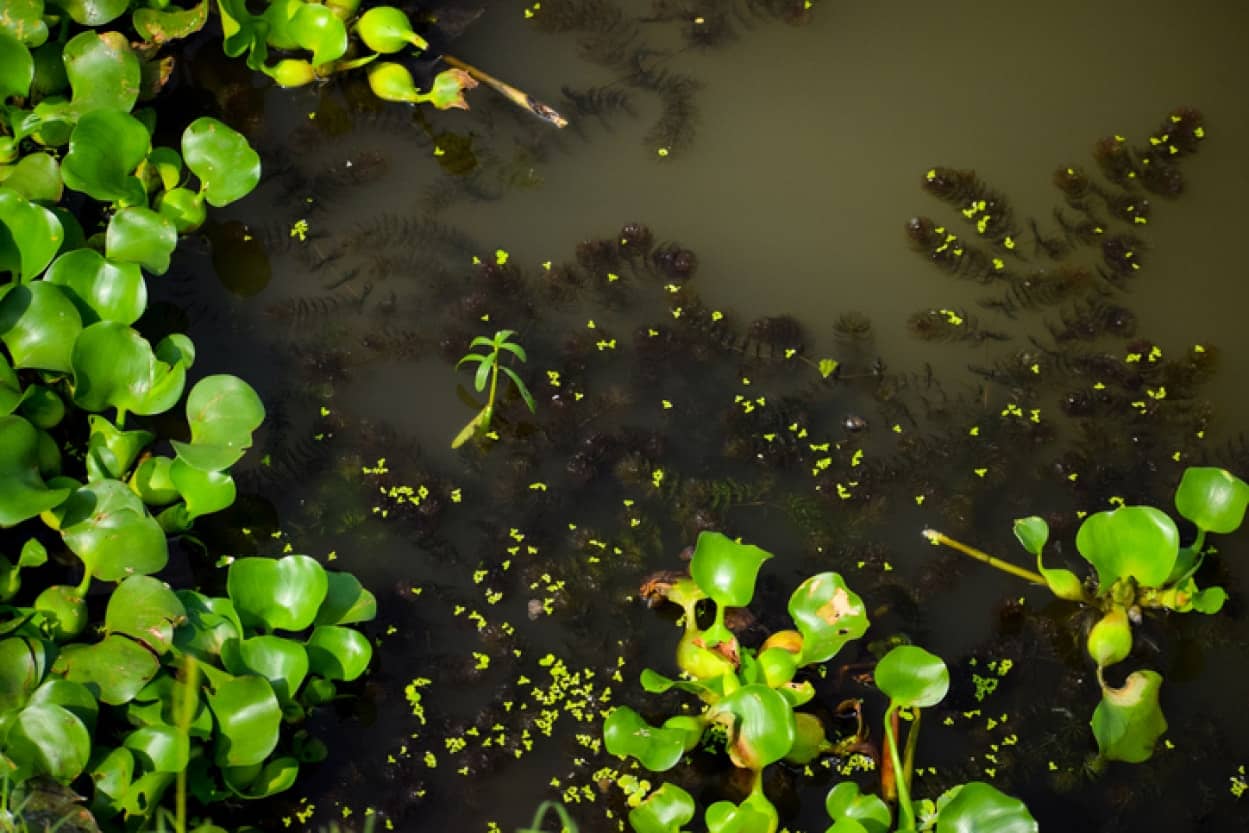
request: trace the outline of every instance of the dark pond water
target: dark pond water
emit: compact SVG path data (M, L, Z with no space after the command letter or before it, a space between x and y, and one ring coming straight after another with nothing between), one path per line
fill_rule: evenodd
M545 0L531 21L522 3L497 3L454 44L456 54L562 108L574 125L559 133L478 89L471 112L442 114L379 106L354 85L264 95L230 83L206 60L196 74L264 149L270 181L212 232L214 258L188 250L163 290L171 323L187 316L204 355L259 387L272 410L237 509L206 532L230 552L304 551L354 571L379 594L377 670L320 725L333 754L289 796L246 812L300 830L377 813L400 830L513 830L546 798L567 799L583 830L617 830L625 807L616 778L629 769L597 748L601 713L626 702L654 717L676 701L646 701L636 680L643 666L673 672L674 616L636 600L647 574L681 567L678 555L704 527L726 531L773 551L754 604L758 634L785 626L784 600L805 575L837 569L869 604L874 627L816 679L821 707L862 696L877 723L882 703L835 666L871 661L870 643L900 634L946 657L955 678L951 694L925 723L918 793L933 796L957 781L981 777L1028 801L1045 831L1249 830L1234 784L1249 758L1245 540L1230 535L1201 578L1232 593L1221 615L1149 618L1124 669L1152 666L1165 675L1166 744L1148 764L1087 772L1097 685L1082 647L1082 616L1020 582L926 545L918 533L929 525L1025 564L1009 530L1013 517L1046 514L1069 567L1077 515L1122 500L1166 505L1185 464L1220 464L1246 476L1243 200L1249 188L1248 15L1222 3L828 4L792 16L781 0L627 3ZM1103 136L1142 146L1176 107L1200 107L1208 137L1176 163L1184 191L1172 199L1128 188L1145 225L1110 218L1121 190L1103 177L1091 150ZM448 443L481 404L454 363L475 334L516 329L538 412L509 397L496 422L498 440L452 452ZM1010 202L1016 251L996 250L958 210L920 186L934 166L968 171L957 196ZM838 767L769 771L768 787L790 832L824 830L823 799ZM987 253L981 268L943 269L907 238L910 218L927 217ZM1053 172L1079 166L1101 190L1086 199L1107 232L1087 246ZM718 758L703 754L669 774L705 803L736 793ZM1014 665L982 702L974 678L1002 658ZM653 241L617 245L627 223L645 224ZM826 356L841 361L840 378L823 381L816 366ZM1156 346L1162 358L1129 365L1123 357Z

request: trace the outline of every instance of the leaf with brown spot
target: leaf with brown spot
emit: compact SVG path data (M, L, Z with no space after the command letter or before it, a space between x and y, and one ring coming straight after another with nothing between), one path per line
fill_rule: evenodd
M861 637L868 627L868 619L863 601L845 583L839 573L827 572L810 577L795 590L789 602L788 610L803 638L800 665L823 662L834 656L846 642Z

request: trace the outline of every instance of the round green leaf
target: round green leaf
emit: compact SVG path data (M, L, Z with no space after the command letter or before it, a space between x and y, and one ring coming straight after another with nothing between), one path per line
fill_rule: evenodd
M956 787L946 793L938 801L940 808L937 817L936 833L1037 833L1038 825L1023 802L1001 792L985 782L970 782Z
M1224 469L1209 467L1189 467L1184 473L1175 494L1175 505L1180 515L1194 523L1199 529L1220 534L1232 533L1242 524L1249 501L1249 484Z
M837 822L843 819L850 819L859 823L867 833L889 833L892 821L891 813L887 805L877 796L870 794L862 794L857 783L850 781L843 781L833 786L826 796L825 802L826 810L831 820Z
M18 416L0 417L0 527L11 527L61 504L70 493L66 488L49 489L39 471L38 457L39 433L29 422Z
M11 187L0 187L0 271L11 271L21 280L32 280L51 262L63 241L64 235L60 222L52 211L29 201L26 197Z
M169 472L172 482L184 500L188 520L225 509L234 503L237 491L233 478L225 472L205 471L192 467L179 459L173 461Z
M151 456L144 460L135 471L130 481L130 486L148 506L162 506L170 504L180 499L181 495L175 486L171 475L173 459L161 456Z
M708 833L775 833L779 825L776 810L761 792L747 796L738 806L728 801L715 802L707 808L704 817Z
M267 679L281 703L290 702L302 684L309 670L309 655L303 644L293 640L270 635L260 635L248 639L225 642L222 653L222 661L227 670L236 675L257 674Z
M295 15L304 4L302 0L271 0L263 15L263 19L268 23L267 43L274 48L285 50L294 50L300 47L290 29L291 23Z
M634 833L680 833L684 825L693 820L696 810L693 798L683 788L671 783L664 783L629 813L628 821Z
M227 579L228 594L244 624L261 624L269 630L301 631L311 625L328 589L328 581L324 570L317 561L305 555L288 555L278 559L251 557L237 559L230 566Z
M140 85L140 64L123 34L116 31L98 32L85 30L66 43L62 54L68 79L72 89L72 104L79 114L88 114L94 110L108 109L128 113L137 101ZM137 162L128 169L133 170Z
M1026 551L1035 556L1040 555L1048 539L1049 533L1048 525L1042 518L1035 516L1016 519L1013 525L1014 534Z
M742 768L758 770L785 757L796 740L796 724L793 710L785 698L776 691L763 685L751 684L740 688L708 710L708 717L715 721L728 724L729 735L728 752L735 765Z
M1195 594L1192 599L1193 609L1204 614L1216 614L1221 610L1228 598L1227 592L1223 588L1215 586L1202 589Z
M47 668L48 658L47 649L43 642L25 637L0 638L0 716L26 705L28 699L41 683Z
M188 36L200 30L206 22L208 14L208 0L201 1L190 9L177 9L169 11L152 8L140 8L135 11L132 17L133 26L142 39L155 44L161 44Z
M146 193L134 171L147 155L150 147L150 137L144 125L126 111L99 108L86 113L78 119L69 140L69 151L62 161L61 170L65 185L102 202L110 203L122 201L134 205L146 203Z
M33 48L42 45L48 38L48 28L42 18L44 10L44 0L5 0L5 13L0 15L0 30L17 39L27 46Z
M288 32L302 48L312 52L313 56L311 62L314 67L318 67L342 57L346 51L348 43L348 36L345 24L327 7L311 3L303 3L290 20Z
M187 418L191 432L191 443L171 442L178 457L187 464L205 471L218 471L233 465L251 445L252 433L264 420L264 407L259 397L250 385L231 375L215 375L203 378L192 388L187 401Z
M678 763L684 753L685 730L677 728L668 729L653 727L634 710L625 705L612 710L604 720L603 733L605 747L611 755L635 757L648 770L657 772L669 770Z
M1100 590L1104 591L1120 578L1131 576L1143 587L1157 587L1165 583L1177 558L1179 549L1178 530L1169 516L1154 507L1144 506L1123 506L1111 511L1098 512L1088 517L1077 532L1076 543L1079 553L1097 569Z
M4 186L12 189L33 202L56 203L61 199L63 192L63 184L58 160L49 153L35 152L23 156L12 169L4 181Z
M187 612L187 621L174 631L174 645L179 649L210 665L218 662L226 643L243 638L243 630L233 605L227 598L209 597L190 590L179 590L176 594Z
M111 22L125 12L131 0L56 0L55 4L64 9L76 23L88 26L95 27Z
M1151 757L1157 741L1167 729L1167 723L1158 704L1162 677L1156 672L1146 669L1131 673L1121 688L1104 688L1102 700L1095 710L1091 724L1101 754L1105 759L1139 763Z
M90 644L74 643L63 647L53 666L53 671L66 679L86 686L101 702L113 705L122 705L130 701L159 670L159 661L151 652L135 641L120 635L108 635L98 643Z
M75 587L64 585L53 585L44 589L35 599L34 608L45 616L50 627L49 632L53 639L59 642L78 636L85 629L88 622L88 613L85 602Z
M153 441L154 436L151 432L139 430L123 431L118 429L106 418L95 413L88 418L90 427L86 463L90 482L106 479L122 479L141 452Z
M369 621L376 617L376 600L373 594L362 586L358 579L349 572L331 571L326 574L328 585L327 595L316 615L314 625L340 625Z
M156 207L160 214L171 221L178 233L183 234L194 232L199 229L207 219L207 215L203 196L197 192L184 188L173 188L160 194L156 203Z
M71 360L74 377L74 401L82 409L99 412L113 406L122 412L149 413L148 401L156 383L156 358L148 341L132 328L118 322L100 321L85 328L75 341Z
M360 676L367 668L372 656L372 646L368 639L358 631L341 626L325 625L314 629L306 644L311 671L330 680L352 681Z
M45 774L56 779L73 780L85 769L91 750L91 741L87 728L78 717L66 709L53 704L30 705L19 712L8 728L4 753L24 771L36 774Z
M19 38L9 32L6 27L0 27L0 103L9 97L26 98L29 94L30 88L34 75L34 61L29 49Z
M168 559L167 543L164 532L154 518L149 515L139 497L118 480L102 480L79 488L69 497L61 511L61 530L65 543L83 562L94 577L106 581L119 581L131 575L148 575L163 569Z
M298 774L299 762L295 757L284 756L267 761L260 769L258 773L249 775L245 784L237 781L236 774L242 770L231 768L223 769L224 779L228 788L240 797L248 799L259 799L287 790L294 784ZM245 768L250 772L251 768Z
M29 704L56 705L64 708L77 716L90 731L94 729L98 715L99 705L95 698L85 686L65 679L49 678L30 695Z
M0 338L9 349L16 369L27 368L63 372L71 370L71 356L74 344L82 328L81 319L69 295L60 287L40 281L25 285L8 285L0 298Z
M690 566L691 575L699 587L712 599L722 606L747 606L753 597L757 575L763 563L773 555L756 546L739 543L718 532L704 531L698 537Z
M123 746L132 751L144 770L165 773L176 773L185 769L189 761L190 740L186 732L169 725L153 725L140 728L128 734L123 742Z
M215 763L222 768L259 765L272 753L278 742L281 719L280 705L267 680L257 676L245 676L224 681L207 695L208 703L216 719L218 728L214 756Z
M158 655L163 655L172 646L174 629L186 619L186 611L178 597L165 583L149 576L130 576L120 582L111 595L106 610L104 623L106 633L120 633L142 642Z
M52 263L43 280L65 287L85 326L100 320L114 321L126 325L132 324L139 319L147 305L146 284L137 264L108 260L93 249L79 248L61 255Z
M810 577L795 589L788 603L788 611L803 639L799 665L823 662L833 657L845 643L864 634L869 624L865 606L860 597L849 589L841 576L833 571Z
M128 790L133 780L135 765L133 754L125 748L115 748L104 755L94 764L90 772L96 795L110 800L110 807L116 811L117 804ZM97 756L104 750L97 748Z
M182 136L182 154L187 167L200 179L202 192L210 205L221 207L242 198L258 184L260 176L260 160L243 135L215 119L201 116L187 127ZM304 8L317 8L327 12L324 7L308 5Z
M878 688L889 697L895 706L925 708L935 705L943 699L949 688L949 672L944 662L932 653L913 645L899 645L890 650L879 662L875 670L875 681Z
M113 260L137 263L156 275L162 275L168 270L170 257L177 243L177 230L172 220L164 215L143 206L134 206L121 209L110 219L106 234L106 255Z

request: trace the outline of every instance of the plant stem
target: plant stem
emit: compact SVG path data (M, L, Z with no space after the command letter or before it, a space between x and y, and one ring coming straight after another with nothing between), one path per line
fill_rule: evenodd
M912 779L913 767L919 732L922 711L915 707L912 711L912 718L910 727L907 732L907 738L903 755L903 763L904 769L900 777L905 784L908 794Z
M1000 570L1043 587L1049 586L1041 574L1002 560L967 545L933 529L924 529L922 535L935 545L944 545Z
M893 725L893 719L898 707L892 702L885 715L884 722L885 736L891 763L895 774L895 780L899 817L898 831L913 831L915 827L914 809L911 804L909 786L905 777L902 763L897 746L897 740Z
M476 80L487 85L516 105L558 128L567 127L568 121L560 113L549 106L533 98L526 93L490 75L479 69L452 56L444 54L441 59L449 65L465 72Z

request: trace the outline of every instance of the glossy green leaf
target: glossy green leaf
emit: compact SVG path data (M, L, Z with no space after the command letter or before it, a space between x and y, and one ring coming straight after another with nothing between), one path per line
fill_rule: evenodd
M288 32L302 48L313 53L311 62L314 67L320 67L343 56L346 51L348 43L348 34L344 23L329 9L324 6L305 2L296 12L290 21Z
M59 161L49 153L33 152L22 157L13 167L3 182L4 186L12 189L31 202L56 203L62 198L63 190ZM62 237L62 248L65 243Z
M197 192L184 188L173 188L160 194L156 202L157 211L172 222L178 233L183 234L194 232L202 226L207 218L207 214L203 196Z
M70 493L66 488L49 489L39 471L38 460L39 433L26 419L16 416L0 417L0 527L10 527L61 504Z
M214 375L203 378L192 388L187 401L187 418L191 432L191 443L176 441L172 443L179 459L196 468L207 471L219 471L232 465L239 460L252 443L252 434L264 420L264 406L252 387L236 377L228 375Z
M202 116L187 127L182 136L182 153L186 166L200 179L202 192L210 205L221 207L242 198L258 184L260 175L260 160L243 135L215 119Z
M327 581L327 594L318 611L314 621L318 625L341 625L369 621L375 618L377 609L375 597L369 590L365 589L352 573L337 571L330 571L326 573Z
M83 562L94 577L106 581L119 581L131 575L148 575L162 570L168 559L167 543L163 530L147 512L140 498L118 480L104 480L78 488L69 498L61 511L61 532L66 544Z
M367 669L372 657L372 645L364 635L353 629L331 625L322 625L314 629L306 644L311 671L330 680L352 681L357 678Z
M131 0L55 0L54 4L64 9L75 22L86 26L97 27L109 23L125 12L129 6Z
M85 769L91 750L91 739L86 727L79 718L65 708L52 704L28 705L20 711L9 725L5 741L5 754L18 765L20 771L36 774L44 774L56 779L73 780Z
M79 118L69 139L69 151L62 161L61 170L65 185L99 201L109 203L123 201L131 205L146 204L146 196L141 181L133 173L149 152L150 136L141 122L127 112L109 109L90 110Z
M190 749L190 740L185 731L168 725L154 725L140 728L128 734L123 741L123 746L132 751L144 770L166 773L176 773L185 769L189 761Z
M1026 551L1035 556L1037 563L1038 571L1045 580L1048 587L1057 597L1072 601L1082 601L1084 597L1083 584L1077 576L1069 570L1046 568L1043 563L1042 553L1049 536L1048 524L1041 517L1031 517L1016 519L1013 526L1014 534Z
M763 685L753 684L741 687L709 709L707 715L713 721L725 723L728 729L728 753L736 766L749 769L760 769L785 757L796 740L796 728L793 710L784 697L776 691Z
M833 657L847 641L861 637L865 633L869 623L864 604L858 595L849 589L841 576L833 572L826 572L807 578L792 594L788 604L788 610L802 636L802 649L799 665L823 662Z
M1220 612L1228 597L1227 593L1223 588L1215 586L1202 589L1192 597L1192 608L1201 613L1211 615Z
M173 221L164 215L143 206L134 206L124 208L115 213L109 222L106 233L106 255L110 260L137 263L155 275L162 275L168 270L170 258L177 244L177 231Z
M0 103L10 97L25 98L29 95L30 87L34 77L34 60L28 47L16 36L10 33L8 26L0 25Z
M723 606L747 606L754 595L756 578L763 563L773 555L756 546L739 543L718 532L704 531L699 535L690 565L691 575L700 588L712 599Z
M237 491L233 478L225 472L205 471L193 467L178 459L173 461L170 470L170 478L185 502L185 507L189 520L227 508L234 503Z
M159 661L151 652L135 641L121 635L109 635L99 642L91 644L75 643L63 647L53 666L53 671L69 680L86 686L101 702L113 705L122 705L130 701L156 674L160 667Z
M969 782L947 791L938 802L939 808L936 827L937 833L1037 833L1038 825L1023 802L1001 792L989 784L982 782Z
M833 750L833 746L828 740L823 722L815 715L803 712L795 712L795 741L783 760L787 763L798 765L806 765L824 753Z
M295 15L304 4L302 0L271 0L262 17L268 25L267 43L274 48L285 50L295 50L299 48L299 44L291 30L291 23Z
M875 680L878 688L889 697L892 703L904 707L930 707L940 702L949 690L949 671L942 659L927 651L914 645L899 645L890 650L879 662L875 670Z
M1242 524L1249 501L1249 484L1224 469L1209 467L1189 467L1184 473L1175 494L1175 505L1180 515L1194 523L1199 529L1220 534L1232 533Z
M56 391L44 385L31 384L26 389L18 410L20 414L38 428L48 430L57 426L63 419L66 413L65 403Z
M367 10L355 24L361 39L369 49L382 54L388 54L398 52L412 46L419 50L428 49L428 43L413 30L409 18L402 10L392 6L376 6Z
M43 20L44 6L43 0L5 0L5 13L0 15L0 30L15 38L28 47L34 48L41 45L47 40L49 32L46 24Z
M153 8L137 8L131 17L135 31L145 40L155 44L161 44L188 36L200 30L208 19L208 0L201 1L189 9L166 10Z
M1143 587L1157 587L1163 584L1169 575L1178 555L1178 530L1169 516L1154 507L1144 506L1123 506L1111 511L1098 512L1085 519L1077 533L1076 540L1077 550L1097 569L1100 590L1104 591L1120 578L1131 576Z
M677 764L684 753L685 731L679 728L667 729L652 726L634 710L626 706L620 706L612 710L605 719L603 725L603 736L605 748L611 755L635 757L646 769L656 772L668 770Z
M258 772L247 779L246 785L235 781L235 773L241 771L229 768L223 770L225 783L237 796L248 799L260 799L287 790L294 784L298 774L299 762L295 757L283 756L265 762Z
M758 654L756 658L757 664L762 676L762 682L772 688L776 688L789 682L799 668L798 656L782 648L772 648Z
M393 62L374 62L367 69L368 82L374 95L385 101L415 103L421 98L416 88L413 76L403 65Z
M90 482L105 479L121 479L128 471L141 452L155 439L155 435L144 430L122 431L106 418L96 413L89 417L90 434L88 442L86 463Z
M114 321L128 326L138 320L147 306L147 293L146 284L137 264L107 259L93 249L79 248L62 254L52 263L44 277L45 281L62 286L77 309L84 326L101 320Z
M189 590L179 590L176 594L185 607L188 621L174 631L174 645L179 649L210 665L219 661L225 644L232 640L240 640L243 636L243 629L232 603L227 598L211 597Z
M278 559L252 557L236 559L230 566L227 579L228 594L244 624L261 625L270 630L300 631L310 626L328 590L328 581L324 570L317 561L305 555L288 555Z
M738 806L728 801L715 802L707 808L704 817L708 833L775 833L778 827L778 818L775 808L760 793L749 795Z
M1159 696L1162 677L1156 672L1146 669L1131 673L1121 688L1104 688L1102 700L1095 710L1091 724L1102 758L1139 764L1151 757L1156 743L1168 727L1159 704Z
M291 701L298 691L309 671L309 655L303 644L293 640L270 635L262 635L245 639L226 642L223 647L222 660L227 670L236 675L257 674L267 679L281 704Z
M696 810L693 798L683 788L671 783L665 783L653 791L636 807L629 812L628 821L634 833L680 833L684 825L693 820Z
M89 411L103 411L110 407L117 408L119 412L158 413L166 402L153 402L159 386L169 372L168 368L161 369L149 342L133 329L117 322L101 321L84 328L74 344L71 361L74 375L74 398L79 407Z
M48 678L32 693L28 701L29 705L55 705L64 708L78 717L89 731L93 731L98 717L99 705L96 699L86 687L81 684L58 678Z
M31 202L12 187L0 187L0 271L10 271L22 281L32 280L49 264L63 242L64 236L60 222L51 210Z
M215 763L221 768L260 765L274 750L278 741L281 722L281 709L273 690L265 679L255 676L245 676L225 681L208 694L208 703L216 719L218 728L214 754Z
M122 33L114 31L104 32L86 31L77 35L64 45L63 56L66 72L72 91L72 104L78 114L87 114L96 110L115 110L126 114L134 107L140 88L140 62Z
M148 506L164 506L179 500L181 495L172 480L172 469L173 459L161 456L151 456L144 460L136 469L130 481L130 485Z
M50 636L56 641L61 642L78 636L84 631L88 623L88 613L85 602L77 588L65 585L51 585L39 593L34 602L34 609L44 615Z
M0 639L0 715L23 707L32 693L38 688L46 672L49 659L48 650L43 642L25 637L10 637Z
M851 819L859 823L867 833L887 833L891 830L892 818L888 805L876 795L861 793L858 784L852 781L843 781L833 786L827 794L825 800L825 807L830 819L835 822L845 819Z
M431 103L434 107L440 110L453 109L470 109L462 92L478 87L478 82L465 71L458 69L449 69L441 72L436 76L429 92L418 96L418 101Z
M1035 516L1016 519L1013 525L1013 531L1017 539L1027 552L1035 556L1040 556L1049 536L1048 524L1042 518Z
M73 346L82 328L80 317L68 294L60 287L40 281L25 285L10 285L0 290L0 338L8 348L15 368L26 368L63 372L71 370L71 357Z
M104 621L105 632L123 634L144 643L157 655L164 655L172 645L174 628L186 620L186 609L173 591L163 582L149 576L132 576L119 583L109 598Z
M92 763L89 774L93 782L96 795L100 798L108 799L112 805L117 803L128 790L133 780L135 765L133 754L126 748L113 748L103 755L104 749L97 746L96 753L98 759Z
M645 691L652 693L664 693L674 688L701 696L711 691L708 685L700 682L689 680L675 680L658 673L649 668L644 668L640 675L640 683Z

